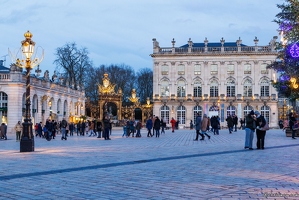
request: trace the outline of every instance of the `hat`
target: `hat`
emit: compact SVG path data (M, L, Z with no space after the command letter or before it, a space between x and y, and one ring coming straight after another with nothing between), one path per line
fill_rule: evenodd
M251 109L250 115L254 115L254 111L252 110Z
M255 111L254 114L256 115L260 115L260 112L259 111Z

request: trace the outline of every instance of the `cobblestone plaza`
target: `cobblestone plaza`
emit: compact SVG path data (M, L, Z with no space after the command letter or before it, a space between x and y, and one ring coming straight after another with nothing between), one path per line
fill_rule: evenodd
M150 138L146 137L146 130L142 129L142 138L128 138L122 137L122 129L114 128L110 140L99 139L95 137L79 136L68 137L68 141L60 140L60 134L55 139L50 141L40 138L35 138L35 152L19 153L19 143L15 141L15 135L9 134L7 140L0 140L0 147L1 167L0 178L1 188L0 199L111 199L261 199L299 199L299 177L298 173L299 165L298 155L299 139L295 140L285 136L282 130L274 129L267 132L265 150L244 150L244 143L245 132L241 130L230 135L227 129L221 130L219 135L211 135L211 140L193 141L196 131L187 129L178 130L173 133L169 130L158 138L154 137Z

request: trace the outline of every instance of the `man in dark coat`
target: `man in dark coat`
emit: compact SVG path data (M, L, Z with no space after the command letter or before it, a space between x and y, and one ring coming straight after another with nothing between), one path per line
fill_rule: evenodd
M198 137L200 134L203 140L204 136L202 133L200 133L202 121L201 116L200 117L199 113L197 113L195 125L196 133L196 139L193 140L198 141Z
M156 118L154 121L154 129L156 133L156 137L159 137L160 136L160 132L161 122L159 118L158 117L157 115Z
M233 129L233 120L231 116L232 115L228 115L227 119L226 117L227 124L229 131L230 135L232 133Z

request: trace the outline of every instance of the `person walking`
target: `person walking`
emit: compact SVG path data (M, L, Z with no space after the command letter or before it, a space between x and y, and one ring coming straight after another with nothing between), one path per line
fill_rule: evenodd
M5 140L7 140L7 125L4 123L2 123L0 128L1 132L2 137L1 135L1 137Z
M73 122L72 121L69 125L69 128L70 136L73 136L73 134L75 127Z
M229 114L226 119L228 128L229 129L229 133L231 134L233 130L233 120L230 114Z
M193 126L193 121L191 119L190 124L190 130L193 130L194 124Z
M68 123L67 122L64 117L63 120L61 122L61 131L62 135L61 140L67 140L66 135L66 128Z
M44 137L42 133L43 132L42 129L42 123L41 121L38 125L38 131L37 129L38 134L40 137Z
M140 131L142 127L142 125L140 121L138 121L135 128L136 128L137 134L136 132L136 137L141 137L141 135Z
M151 120L150 116L146 122L146 127L148 131L147 137L151 137L154 135L151 134L151 130L153 126L152 122L152 118Z
M204 135L200 133L202 121L201 117L198 112L196 115L195 127L196 131L196 139L195 137L194 141L198 141L198 137L200 134L202 138L200 139L202 140L204 139Z
M160 123L161 121L161 134L164 133L165 135L165 131L166 123L164 119L165 118L161 118Z
M219 135L219 130L220 124L218 118L216 116L212 116L211 119L211 126L213 130L214 135Z
M91 121L91 123L89 131L90 132L89 137L92 136L90 135L96 136L96 133L94 131L94 121ZM109 126L110 126L110 125L109 124ZM110 127L109 128L110 130Z
M208 119L207 114L204 114L203 117L201 125L202 137L201 141L202 140L204 140L204 136L205 134L208 138L209 139L210 139L210 135L207 134L208 128Z
M256 118L256 122L258 126L257 130L256 128L257 144L257 149L264 149L264 143L266 132L266 130L261 129L266 125L266 121L264 117L264 116L261 115L259 111L255 111Z
M160 133L161 122L158 116L156 116L156 119L154 121L154 129L156 133L156 139L158 137L159 139Z
M103 121L104 127L104 131L103 135L105 140L111 140L109 136L110 122L110 120L108 116L106 115L104 120Z
M238 117L235 115L233 115L233 125L235 130L233 131L237 132L238 121Z
M292 139L296 139L295 136L295 134L297 130L294 129L293 126L298 123L295 117L294 118L294 114L291 112L289 115L289 128L291 129L292 133Z
M96 128L98 137L96 138L101 138L102 130L102 122L99 120L98 119L96 123L97 127Z
M255 117L254 112L253 110L246 116L245 121L246 121L245 130L246 135L245 136L245 149L253 150L252 145L254 136L254 132L256 128L256 115Z
M172 127L172 131L173 133L175 128L176 122L176 121L172 116L172 120L170 122Z
M15 126L16 136L16 141L20 141L21 137L21 133L23 128L21 123L19 120L18 122Z

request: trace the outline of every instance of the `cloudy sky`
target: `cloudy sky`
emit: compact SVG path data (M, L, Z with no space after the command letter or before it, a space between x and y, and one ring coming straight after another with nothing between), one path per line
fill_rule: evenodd
M276 5L284 3L284 0L84 0L53 0L49 1L33 0L22 1L18 0L0 0L1 9L0 16L0 56L2 60L8 53L8 48L13 50L20 47L20 41L24 39L23 35L27 30L31 31L37 46L43 47L46 56L40 66L43 71L47 69L53 72L56 66L52 63L55 58L54 54L57 47L61 47L70 42L74 42L80 47L87 47L89 55L95 66L114 64L125 64L130 66L136 71L141 68L152 68L152 60L149 55L152 51L152 38L156 38L161 47L171 47L171 39L175 38L177 47L186 44L189 38L195 43L204 41L205 37L211 42L218 42L223 37L226 42L234 42L240 37L245 45L254 45L253 39L257 35L260 45L267 45L273 36L277 35L277 24L272 22L279 11ZM6 56L6 68L11 62L10 57Z

